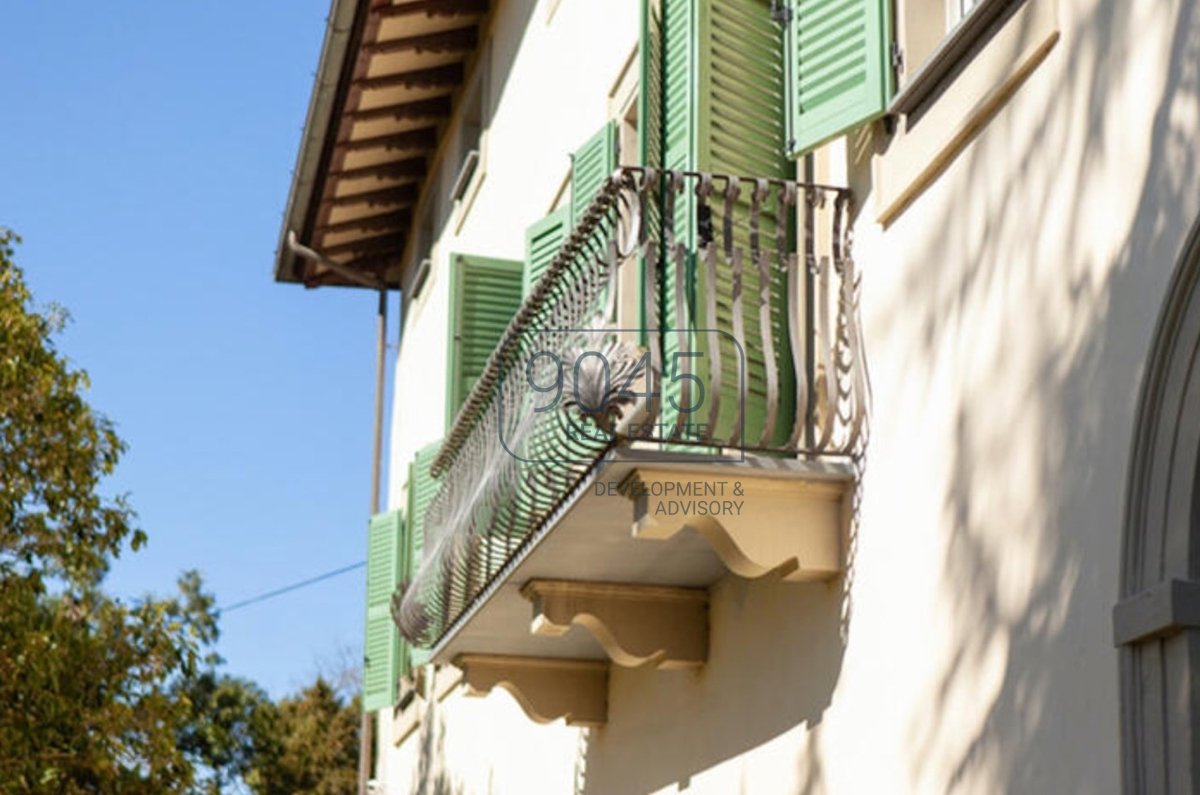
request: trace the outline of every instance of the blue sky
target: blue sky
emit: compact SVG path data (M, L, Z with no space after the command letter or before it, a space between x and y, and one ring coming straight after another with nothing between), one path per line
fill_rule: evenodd
M324 29L328 0L261 0L251 3L45 3L28 1L6 4L0 78L5 90L0 133L0 222L25 238L16 254L39 301L64 304L74 318L59 348L92 376L91 403L114 420L131 448L110 488L129 492L151 541L145 550L120 560L109 580L109 589L123 596L170 591L180 570L197 567L224 605L362 559L368 505L373 407L375 296L366 292L278 285L272 281L273 254ZM292 690L340 655L361 657L362 570L223 616L220 650L233 673L252 677L276 695Z

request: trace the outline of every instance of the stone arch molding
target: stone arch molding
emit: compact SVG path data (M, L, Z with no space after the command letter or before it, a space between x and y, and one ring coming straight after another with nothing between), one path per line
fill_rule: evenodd
M1200 793L1200 650L1200 492L1197 488L1200 459L1200 223L1193 229L1172 279L1158 323L1143 384L1135 426L1124 521L1120 599L1113 612L1114 638L1120 654L1123 790L1128 794Z

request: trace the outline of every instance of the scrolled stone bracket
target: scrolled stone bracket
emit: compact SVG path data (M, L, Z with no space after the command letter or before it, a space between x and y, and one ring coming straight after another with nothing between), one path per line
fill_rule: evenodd
M496 687L503 688L512 695L530 719L540 723L548 723L561 718L570 726L600 726L607 720L608 663L603 661L478 654L460 654L453 662L462 672L467 695L484 696Z
M842 571L841 546L847 519L844 483L753 476L737 477L722 474L721 479L665 469L638 468L620 486L634 504L632 535L638 539L665 540L688 528L703 536L730 572L749 579L774 574L788 581L830 580ZM683 484L707 482L723 485L720 496L675 496ZM706 502L702 513L696 508Z
M533 603L532 633L543 636L561 636L577 625L589 630L614 663L633 668L650 663L662 669L696 668L706 662L708 642L708 596L707 589L536 579L525 584L521 593Z

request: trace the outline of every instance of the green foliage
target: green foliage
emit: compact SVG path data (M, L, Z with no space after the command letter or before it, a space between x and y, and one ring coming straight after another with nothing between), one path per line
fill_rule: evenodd
M128 538L136 550L145 540L144 534L132 527L133 513L123 498L103 499L96 490L101 479L112 473L125 447L109 420L95 413L81 396L88 385L86 372L73 368L56 351L51 336L65 323L65 313L58 309L45 316L33 310L21 270L12 262L13 245L18 239L9 231L0 229L0 459L3 463L3 476L0 480L0 577L21 573L40 579L46 575L64 579L70 586L96 585Z
M322 676L317 681L293 697L283 699L276 708L274 735L260 746L262 750L244 779L255 795L341 795L355 791L357 779L357 758L359 738L359 708L357 698L346 703Z
M258 793L342 793L354 791L357 759L358 706L345 704L322 678L298 696L275 705L254 684L217 673L220 659L211 651L219 633L214 605L195 571L182 575L177 596L166 599L149 597L127 604L104 593L100 585L113 560L129 545L135 550L146 541L125 498L102 496L101 481L113 472L126 447L110 423L83 400L88 378L56 351L52 338L67 318L60 308L37 312L20 270L12 260L15 235L0 229L0 793L19 795L220 793L243 782Z
M113 472L125 447L108 420L96 413L83 398L88 378L57 352L51 338L66 319L61 309L43 315L34 310L21 271L11 259L16 236L0 229L0 791L7 793L165 793L186 791L193 781L191 766L176 745L173 728L188 716L187 704L171 692L171 683L194 674L217 633L211 598L202 592L198 574L183 575L176 599L143 599L127 605L104 594L98 587L111 562L129 542L135 549L145 540L125 499L100 496L101 479Z
M177 691L186 701L191 711L178 733L178 746L197 769L197 789L203 792L220 793L244 778L251 769L256 759L277 754L276 731L276 710L266 694L255 684L246 680L219 674L211 668L196 676L182 681Z
M127 606L94 590L48 594L33 575L7 575L0 583L0 791L18 793L135 792L185 792L192 779L190 766L177 748L171 732L164 730L187 718L186 705L170 693L165 683L194 671L207 615L196 621L197 604L189 599L146 600Z

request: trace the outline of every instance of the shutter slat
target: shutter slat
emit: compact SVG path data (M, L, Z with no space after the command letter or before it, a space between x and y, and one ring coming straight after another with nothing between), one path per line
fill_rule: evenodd
M769 0L664 0L643 16L643 90L661 92L661 118L647 115L658 127L643 138L643 158L655 152L645 141L657 138L661 161L644 161L647 165L747 176L790 178L794 170L786 155L786 119L787 74L783 34L771 18ZM759 270L749 261L749 195L746 187L735 211L735 238L745 255L741 303L746 337L736 344L726 336L693 332L687 346L705 355L694 371L708 387L712 382L712 353L720 353L721 407L714 433L728 437L737 421L739 400L745 400L745 440L759 439L767 416L767 371L772 367L778 379L776 442L781 442L790 426L795 402L786 324L788 308L783 273L772 273L771 323L774 361L766 362L759 337ZM687 302L696 311L707 305L707 292L715 292L718 331L732 333L732 277L727 265L719 268L714 284L690 253L686 268L688 281ZM690 193L676 197L675 227L677 239L693 253L698 244L695 199ZM675 269L669 261L660 266L659 302L662 328L679 326L675 302ZM665 398L680 398L680 383L670 383L671 355L680 350L678 336L672 333L662 335L664 422L673 423L676 414ZM773 249L775 231L773 202L759 224L763 243ZM689 329L703 329L710 325L703 315L687 317ZM738 394L740 362L744 355L745 395ZM657 83L645 77L657 65Z
M475 382L482 373L492 352L500 343L509 323L521 305L524 262L452 254L453 277L452 281L451 344L448 366L447 421L452 422Z
M571 205L565 205L528 227L526 234L526 258L523 285L523 294L528 295L556 256L569 231Z
M430 474L430 467L443 443L439 441L420 449L415 455L409 469L409 524L409 530L406 541L409 564L409 568L405 575L408 579L415 575L423 558L427 511L432 500L436 494L439 484Z
M428 509L440 485L430 474L430 467L442 445L440 440L417 451L409 466L407 490L407 510L408 520L403 542L403 564L400 576L402 582L411 583L418 571L424 559ZM414 649L405 638L401 638L401 673L407 675L414 667Z
M888 55L891 32L891 0L809 0L797 4L789 27L786 46L791 78L788 99L792 154L798 157L819 145L883 114L891 95L893 79Z
M609 121L574 153L572 160L571 193L571 215L570 222L572 226L578 223L607 178L612 174L616 167L616 147L617 143L616 126L614 122Z
M366 612L364 644L363 695L364 710L371 711L385 708L395 704L403 656L401 650L399 633L391 617L390 607L391 597L399 581L402 555L403 517L399 511L373 516L368 524L366 588Z

